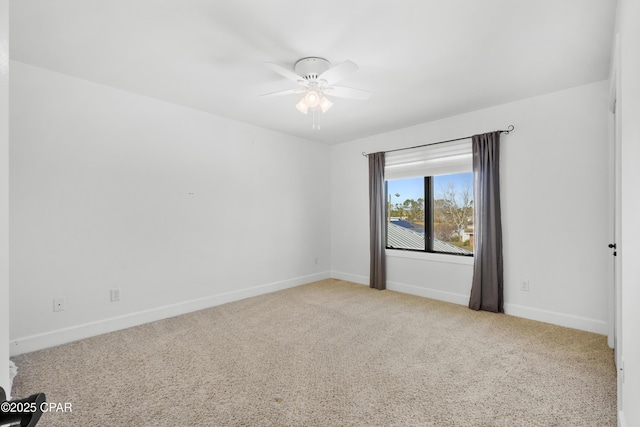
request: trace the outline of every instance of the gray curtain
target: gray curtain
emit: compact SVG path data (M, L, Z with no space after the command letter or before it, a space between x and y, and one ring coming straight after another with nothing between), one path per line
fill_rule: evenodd
M499 170L499 149L500 131L472 136L474 187L474 232L475 246L473 279L469 307L474 310L481 310L504 313L503 302L503 268L502 245Z
M386 261L385 257L386 237L386 221L385 190L384 172L385 164L385 152L368 154L369 166L369 209L370 213L369 217L370 227L370 287L381 290L386 289Z

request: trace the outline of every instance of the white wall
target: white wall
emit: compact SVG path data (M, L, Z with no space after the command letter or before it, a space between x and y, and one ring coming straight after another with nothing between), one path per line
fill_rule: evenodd
M622 238L619 246L622 266L622 314L621 349L624 362L624 374L618 379L623 379L621 402L621 426L640 426L640 347L640 228L639 224L640 212L640 85L640 28L637 23L640 12L640 3L632 0L620 0L618 4L618 31L620 39L620 79L618 111L621 116L621 152L622 198L621 226Z
M608 330L608 263L610 256L608 248L608 130L607 126L608 85L605 81L457 116L335 146L331 149L332 243L332 276L369 283L367 159L360 154L433 142L515 126L515 131L502 137L501 175L505 273L505 311L511 314L605 334ZM388 288L463 304L468 303L472 270L471 261L447 256L424 255L412 257L388 256ZM530 280L530 292L519 291L519 286L522 279ZM441 262L444 258L458 263Z
M9 132L8 128L9 120L9 91L9 5L8 0L0 0L0 387L4 388L7 394L11 392L9 385L9 292L9 252L8 243L9 227L8 220L9 204L8 164L9 158Z
M11 352L16 354L123 327L323 278L329 276L329 146L285 135L12 61L11 97L10 206ZM53 313L53 298L65 297L66 311ZM121 302L110 303L110 288L121 288Z

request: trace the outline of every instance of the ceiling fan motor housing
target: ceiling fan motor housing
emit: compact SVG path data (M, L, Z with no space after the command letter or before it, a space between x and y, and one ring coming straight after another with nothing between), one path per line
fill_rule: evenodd
M330 62L324 58L314 57L308 57L298 60L295 64L294 69L296 73L301 76L308 81L316 81L321 74L328 70L331 66Z

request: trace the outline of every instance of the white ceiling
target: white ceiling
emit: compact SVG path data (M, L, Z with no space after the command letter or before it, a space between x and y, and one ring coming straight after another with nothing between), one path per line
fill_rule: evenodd
M10 5L10 59L312 140L333 144L608 78L616 0L288 0L11 0ZM339 84L374 92L367 102L334 97L335 106L322 117L321 130L311 130L311 116L305 116L293 108L300 95L260 99L260 94L296 87L294 83L264 67L263 62L275 62L292 69L296 60L308 56L324 57L335 64L349 59L361 68Z

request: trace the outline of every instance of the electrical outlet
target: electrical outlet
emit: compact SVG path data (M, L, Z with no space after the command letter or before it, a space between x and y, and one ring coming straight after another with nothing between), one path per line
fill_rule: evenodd
M65 309L65 298L54 298L53 303L53 311L56 312L64 311Z
M521 283L520 287L521 291L528 292L530 288L530 284L528 280L522 280Z
M115 302L120 301L120 289L116 288L110 290L110 300L111 302Z
M315 257L314 262L315 265L318 265L319 261L318 257Z

